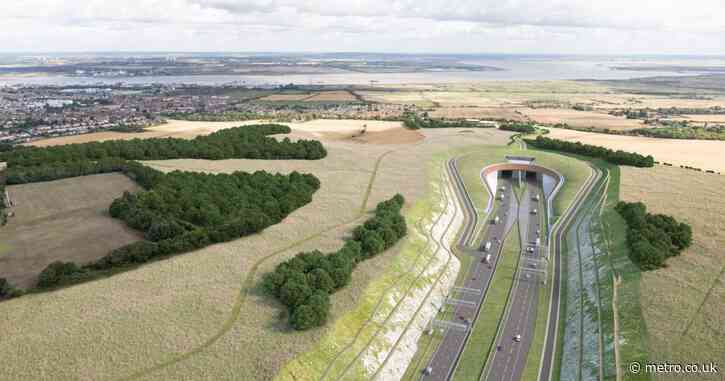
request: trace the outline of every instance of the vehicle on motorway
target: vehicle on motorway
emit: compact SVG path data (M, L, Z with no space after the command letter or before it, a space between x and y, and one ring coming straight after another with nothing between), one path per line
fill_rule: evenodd
M491 261L491 257L492 258L491 254L488 254L483 260L483 262L488 263L492 262Z
M535 215L539 212L538 211L537 209L533 209L531 213Z
M513 339L516 342L521 342L521 336L522 335L518 334L514 336Z
M498 224L500 221L500 217L498 216L496 216L493 221L493 224Z
M537 193L533 198L534 201L539 201L540 199L540 197Z
M491 249L492 245L492 243L493 242L490 241L486 242L486 243L484 247L484 251L487 252Z

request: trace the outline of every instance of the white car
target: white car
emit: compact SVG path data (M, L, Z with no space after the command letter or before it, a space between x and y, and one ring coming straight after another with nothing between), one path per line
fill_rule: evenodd
M520 342L521 340L521 336L522 335L518 334L514 336L513 339L516 342Z

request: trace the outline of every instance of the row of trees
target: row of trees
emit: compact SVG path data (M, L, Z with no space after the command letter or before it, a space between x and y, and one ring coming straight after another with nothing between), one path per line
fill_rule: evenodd
M667 258L678 255L692 243L692 229L688 224L679 222L671 216L659 214L652 214L648 213L645 205L640 202L635 203L619 202L615 208L625 220L627 224L627 242L630 249L630 259L645 271L665 267Z
M190 140L174 138L160 138L105 141L47 147L30 147L20 146L10 151L0 152L0 162L6 161L9 167L20 167L43 166L59 163L66 163L101 160L111 158L130 160L160 160L184 158L216 160L234 158L263 159L305 159L309 160L320 159L326 156L327 152L319 141L309 140L301 140L294 142L287 138L280 141L268 135L291 133L289 126L275 124L261 124L221 130L206 136L200 136Z
M725 140L725 125L714 125L706 127L688 126L678 127L674 126L651 128L645 128L628 131L629 134L634 135L659 138L678 139L716 140Z
M419 116L415 113L410 112L403 115L403 126L410 129L433 128L493 128L493 125L484 125L477 121L473 121L462 119L449 120L445 119L435 119Z
M294 172L288 175L272 174L260 171L253 173L236 172L232 174L207 174L175 171L167 174L131 161L122 170L147 190L133 194L126 192L123 196L113 201L109 209L112 217L121 219L131 227L144 232L146 239L114 250L105 256L83 266L68 262L55 262L46 267L40 275L37 287L41 289L53 288L97 278L117 270L157 259L198 249L215 243L224 242L258 232L284 219L288 214L311 201L320 184L318 179L311 175Z
M532 124L529 123L512 122L508 123L504 123L499 126L499 129L502 130L511 131L526 134L532 134L537 131L536 127Z
M10 167L7 171L7 184L22 184L55 180L97 174L123 171L128 164L126 160L118 158L105 158L97 160L81 160L62 162L49 163L44 165L30 166L18 166Z
M300 253L291 259L278 265L274 271L265 275L263 282L264 288L279 299L289 310L289 322L294 329L303 330L322 325L327 320L330 304L329 298L332 293L348 284L353 270L358 263L374 256L391 247L407 233L406 223L400 212L404 203L403 195L398 194L392 198L378 204L374 216L354 230L352 239L347 241L339 251L325 255L319 251Z
M651 155L645 156L636 153L632 153L619 150L615 151L607 148L575 142L571 142L539 136L535 139L525 139L526 143L537 148L561 151L591 157L603 159L613 164L620 165L626 165L638 167L650 167L654 166L654 159Z

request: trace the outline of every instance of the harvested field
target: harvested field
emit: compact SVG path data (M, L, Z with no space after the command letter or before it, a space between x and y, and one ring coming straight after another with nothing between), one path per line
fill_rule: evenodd
M51 293L33 295L0 303L0 337L0 355L4 359L3 376L9 379L59 380L72 379L112 380L135 375L140 379L236 379L271 380L287 362L312 348L334 327L334 321L351 312L371 281L380 277L399 253L395 249L361 264L354 273L352 283L332 298L331 323L324 328L303 332L292 332L287 326L284 308L273 299L261 294L257 287L260 276L301 250L320 249L327 251L338 248L354 226L362 220L361 205L366 210L397 192L403 193L411 205L424 194L429 180L425 173L432 153L475 144L506 144L512 134L492 129L471 134L459 134L454 130L421 132L427 137L418 144L396 145L359 144L345 141L330 141L327 145L329 156L319 161L205 160L179 160L148 163L153 167L167 171L176 169L221 172L264 170L286 173L296 170L315 174L323 184L311 203L293 213L281 223L255 235L142 266L138 269L108 278L71 287Z
M125 133L108 131L46 139L35 141L28 144L40 147L111 140L128 140L138 138L142 139L151 138L164 138L169 137L191 139L200 135L206 135L223 129L258 123L266 123L266 121L207 122L173 120L169 120L168 123L158 126L147 128L147 131L139 133Z
M721 365L725 363L725 322L722 318L725 314L725 259L722 254L722 249L725 245L725 203L721 193L725 186L725 177L676 168L658 166L652 169L639 169L622 166L622 199L629 202L640 201L646 203L650 212L669 214L693 226L693 245L677 257L668 259L668 268L641 273L640 298L650 344L651 361L669 361L674 363L707 362L713 361ZM723 379L717 377L705 378L701 374L699 379Z
M308 138L312 138L326 140L351 140L362 143L387 144L404 144L417 142L425 138L420 132L404 128L400 122L377 121L361 120L314 120L309 122L299 123L286 123L292 128L294 132L299 132L305 134Z
M443 107L435 109L430 115L435 118L464 118L487 119L504 119L522 121L526 118L518 111L510 108L500 107L478 107L472 106L470 107Z
M646 127L641 120L627 119L624 117L619 117L600 112L586 111L579 111L571 109L539 109L526 108L516 110L533 121L545 124L553 124L564 123L577 128L590 128L616 130L628 130Z
M33 286L38 274L51 262L58 260L82 263L101 257L113 249L141 239L141 235L129 228L122 222L111 218L107 211L112 200L122 195L125 190L134 191L139 189L137 185L125 176L120 174L103 174L41 183L11 186L7 188L15 206L10 209L15 214L6 226L0 229L0 241L4 243L0 249L0 277L5 277L14 284L25 288Z
M420 133L403 128L400 122L377 121L365 120L319 119L306 122L286 123L280 123L290 126L292 133L286 136L293 138L320 139L325 140L344 140L359 137L364 128L370 136L355 140L359 142L379 144L392 144L416 142L424 138ZM146 132L136 133L102 132L38 140L29 144L35 146L50 146L98 141L115 140L125 140L137 138L162 138L171 137L176 138L191 139L201 135L207 135L223 129L246 125L261 123L266 123L270 121L209 122L187 121L171 120L166 124L149 128ZM394 133L377 135L381 132L388 132L395 129Z
M358 99L348 91L339 90L341 91L328 91L304 93L292 94L274 94L258 99L261 101L268 101L287 102L291 101L300 102L298 101L307 102L332 102L339 101L343 102L354 101Z
M275 94L264 97L259 99L261 101L302 101L315 95L315 93L299 93L295 94Z
M357 99L353 94L348 91L328 91L322 92L316 94L309 98L305 99L305 101L356 101Z
M570 141L579 141L583 143L601 146L616 150L622 150L632 152L637 152L644 155L652 155L656 161L671 163L677 166L684 165L707 170L714 170L718 172L725 172L725 156L721 153L725 152L725 141L682 140L676 139L663 139L603 134L551 128L551 132L548 137Z
M375 132L367 132L364 134L352 138L353 141L362 143L381 144L409 144L418 142L426 138L423 134L417 131L401 127L398 128Z
M690 115L684 115L672 118L673 120L682 121L688 121L705 123L718 123L725 124L725 115L696 114Z

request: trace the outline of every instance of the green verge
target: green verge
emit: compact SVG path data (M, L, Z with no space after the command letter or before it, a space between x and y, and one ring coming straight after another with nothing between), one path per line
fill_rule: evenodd
M614 272L619 278L617 307L618 311L619 335L620 366L624 380L650 380L651 378L643 372L639 374L631 374L627 369L627 364L636 361L643 363L649 359L648 336L640 302L640 282L641 274L639 269L629 258L629 250L626 243L626 223L613 208L619 200L620 184L620 172L619 167L614 166L610 168L611 178L607 196L607 200L602 216L602 228L607 244L612 267Z
M479 379L484 368L486 360L490 354L509 299L520 257L521 247L519 228L517 222L506 237L500 261L497 265L486 296L486 300L480 311L480 318L475 321L473 329L459 361L453 380L458 381L475 381Z

